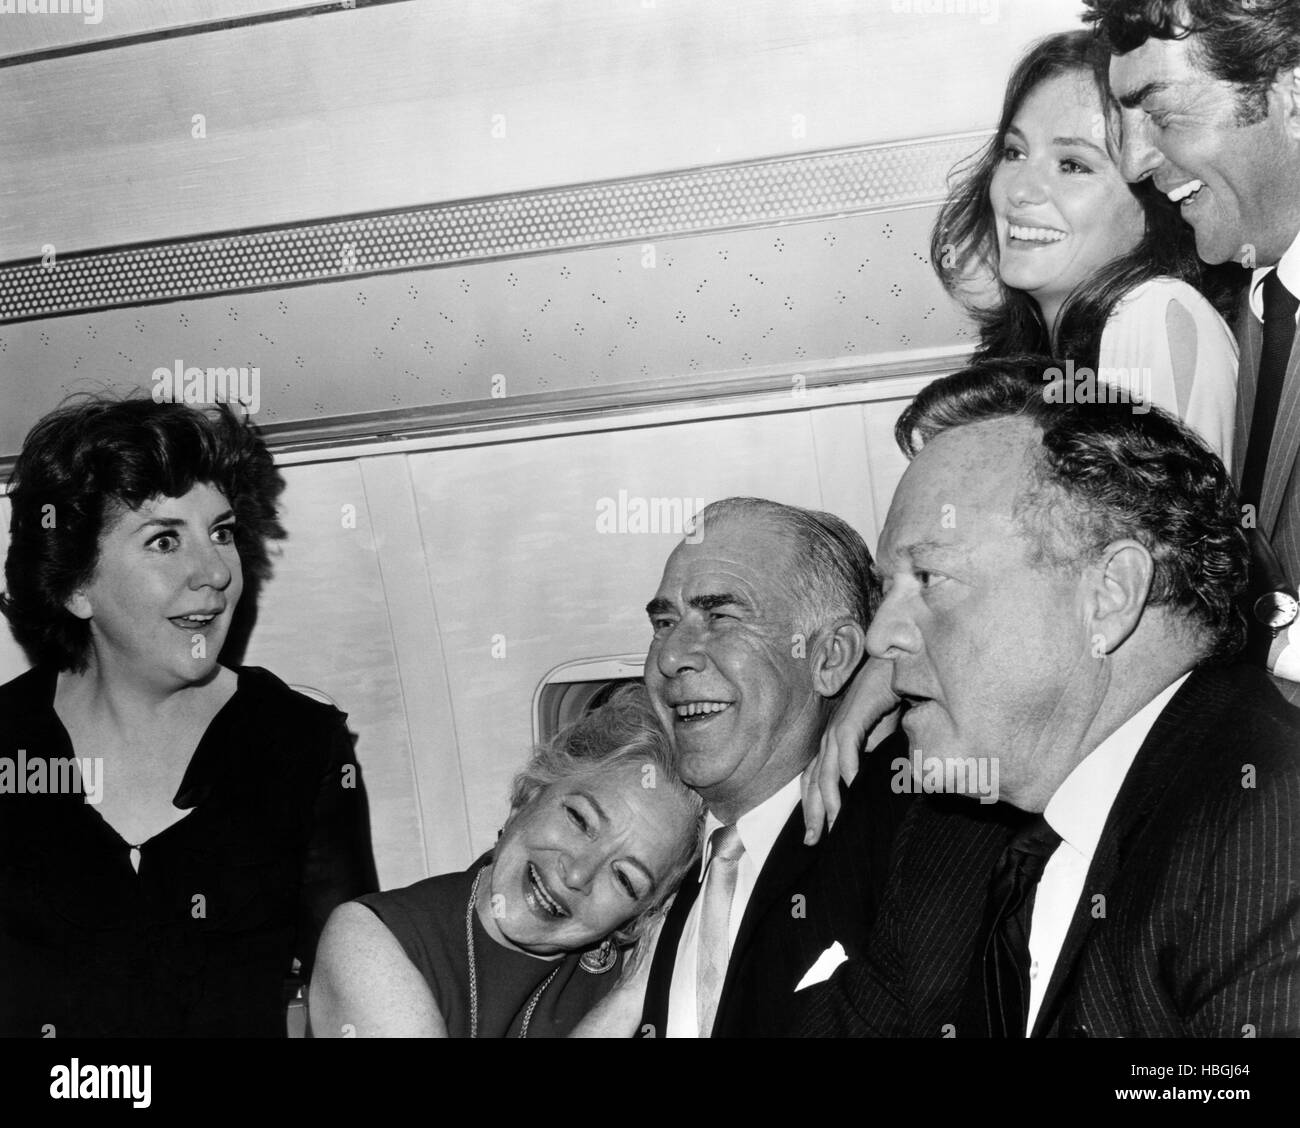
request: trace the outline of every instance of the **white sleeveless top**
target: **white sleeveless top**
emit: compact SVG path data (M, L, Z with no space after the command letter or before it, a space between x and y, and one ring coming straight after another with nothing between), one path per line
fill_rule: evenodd
M1097 377L1141 393L1142 398L1172 413L1197 432L1227 465L1231 466L1237 391L1238 346L1228 326L1206 298L1186 282L1167 277L1148 280L1133 289L1118 303L1101 336ZM1167 324L1170 303L1176 303L1192 318L1195 334L1195 363L1193 372L1174 374Z

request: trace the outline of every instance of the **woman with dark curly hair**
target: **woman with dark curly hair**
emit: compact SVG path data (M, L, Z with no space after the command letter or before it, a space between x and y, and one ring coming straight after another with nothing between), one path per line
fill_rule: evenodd
M337 909L322 936L319 968L311 990L311 1027L317 1036L517 1037L630 1036L638 1024L661 910L698 853L703 815L701 798L676 775L672 748L641 685L626 688L538 750L513 785L510 813L494 850L463 872L441 875L398 890L371 895Z
M375 887L358 772L343 714L294 692L265 669L224 667L218 660L247 578L268 574L268 541L285 536L275 514L283 482L260 438L224 406L209 414L181 404L91 399L48 414L29 433L8 484L12 511L2 610L35 667L0 688L0 1025L8 1036L284 1035L284 985L296 957L309 974L318 933L334 905Z
M945 287L965 303L982 327L975 361L1020 354L1048 355L1070 360L1184 419L1224 460L1229 461L1235 421L1237 346L1224 320L1245 274L1233 264L1216 272L1197 259L1194 237L1174 205L1147 182L1131 185L1124 181L1113 156L1117 143L1106 78L1110 52L1087 29L1046 36L1030 48L1010 76L995 137L955 178L932 232L931 261ZM991 304L985 295L991 281L995 294Z

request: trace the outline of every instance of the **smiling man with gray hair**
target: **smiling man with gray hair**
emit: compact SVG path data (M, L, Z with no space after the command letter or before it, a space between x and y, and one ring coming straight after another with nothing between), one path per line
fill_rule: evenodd
M671 736L680 776L705 799L707 844L700 868L686 876L658 940L641 1023L643 1035L686 1037L784 1034L792 1015L796 986L823 950L838 941L852 950L866 935L884 880L890 842L905 802L887 783L892 754L885 746L856 780L833 832L815 846L804 845L799 775L815 753L834 701L863 660L865 635L880 595L869 552L860 536L839 517L760 499L728 498L704 509L699 534L676 547L647 610L654 632L644 674L655 707Z

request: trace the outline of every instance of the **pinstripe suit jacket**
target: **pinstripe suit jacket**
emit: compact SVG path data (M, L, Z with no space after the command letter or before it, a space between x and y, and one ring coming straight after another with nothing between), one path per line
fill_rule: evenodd
M1256 668L1242 665L1194 672L1162 712L1141 748L1113 804L1032 1034L1085 1037L1300 1035L1300 712L1281 699L1271 678ZM918 800L899 833L891 878L865 958L846 962L827 983L802 991L797 1031L808 1036L979 1036L972 977L990 875L1012 832L1003 805L983 808L968 798L940 796Z
M847 794L835 827L814 846L805 846L801 808L796 807L766 859L744 913L729 961L713 1029L713 1037L766 1037L788 1033L793 1016L795 986L824 950L837 940L852 955L862 950L887 880L889 854L895 833L910 803L910 796L893 793L890 784L892 760L906 754L906 738L898 732L885 740L867 757ZM640 1033L647 1036L662 1035L666 1029L671 978L685 921L702 887L695 869L683 881L658 941L647 992Z
M1297 333L1291 352L1266 466L1258 525L1271 544L1291 584L1300 584L1300 333ZM1236 429L1232 472L1235 483L1241 481L1258 383L1258 369L1264 329L1250 308L1247 286L1238 313L1236 330L1240 353ZM1293 704L1300 705L1300 683L1277 680L1278 687Z

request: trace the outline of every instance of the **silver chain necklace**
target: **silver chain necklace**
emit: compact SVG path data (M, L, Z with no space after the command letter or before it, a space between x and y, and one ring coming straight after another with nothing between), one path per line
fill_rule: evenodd
M467 906L465 919L470 985L470 1039L477 1038L478 1022L478 1002L475 946L473 932L473 918L480 881L489 866L484 866L476 873ZM562 959L548 976L533 993L525 1009L519 1037L526 1038L533 1013L543 993L557 975L563 963Z

